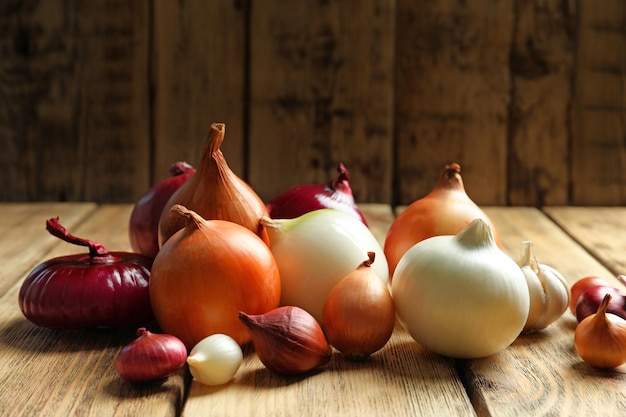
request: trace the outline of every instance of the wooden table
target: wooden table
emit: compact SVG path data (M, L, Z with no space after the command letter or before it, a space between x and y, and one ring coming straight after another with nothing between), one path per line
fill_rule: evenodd
M573 337L576 321L570 312L542 332L521 337L503 352L482 360L453 360L425 351L398 326L389 344L364 363L350 363L337 354L323 370L305 377L285 378L270 374L248 348L244 363L233 381L225 386L209 387L193 382L185 368L159 386L139 386L122 381L115 372L114 359L121 346L134 338L134 329L57 331L34 326L22 316L17 303L18 292L23 279L34 266L51 257L82 252L80 248L60 241L45 232L44 221L57 215L68 229L77 235L99 241L109 250L130 250L127 231L131 205L98 205L90 203L40 203L36 204L0 204L0 415L5 416L237 416L392 416L563 416L626 416L626 366L610 372L595 370L584 363L573 350ZM551 207L539 210L533 208L487 207L486 211L500 231L506 251L516 260L519 255L522 240L533 240L539 260L560 270L571 283L586 275L600 275L619 285L615 275L626 272L626 208ZM374 233L382 243L393 215L389 206L362 205Z

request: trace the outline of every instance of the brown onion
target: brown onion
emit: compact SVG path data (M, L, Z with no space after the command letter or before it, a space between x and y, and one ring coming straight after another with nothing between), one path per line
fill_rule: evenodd
M161 246L177 231L183 228L186 220L169 216L170 209L174 204L179 204L195 212L205 219L210 220L227 220L241 225L255 233L268 245L269 241L266 230L259 223L261 217L268 215L265 204L250 186L237 176L229 167L220 149L225 133L225 125L220 123L212 123L196 173L176 191L166 203L159 222L159 242Z
M329 293L323 307L322 320L322 327L329 343L349 358L356 360L361 360L382 348L389 341L394 329L396 316L394 303L386 284L381 281L371 267L375 259L375 252L369 252L367 260L341 280Z
M446 166L434 188L428 195L412 203L399 215L394 220L387 234L384 246L384 250L389 267L390 279L394 278L393 273L401 257L415 244L430 237L441 235L455 235L465 228L473 219L480 218L486 221L492 231L497 244L501 247L499 236L493 224L486 214L474 203L466 193L460 171L460 165L455 163Z
M256 235L241 225L226 220L206 220L196 213L180 205L174 205L171 210L172 215L185 219L185 227L176 233L164 244L154 260L150 285L150 295L155 316L164 332L179 337L189 349L206 337L216 333L226 334L242 345L251 341L250 334L239 320L238 313L242 310L255 314L261 314L278 306L280 298L280 279L278 267L268 246Z

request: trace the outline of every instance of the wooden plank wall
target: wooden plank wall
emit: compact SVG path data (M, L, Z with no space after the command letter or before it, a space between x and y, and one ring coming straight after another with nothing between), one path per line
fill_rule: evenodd
M335 176L339 161L347 165L356 201L407 204L429 192L445 163L459 162L469 195L483 205L626 205L626 3L622 0L478 0L471 2L450 0L215 0L156 1L152 0L7 0L0 3L0 184L0 201L66 201L133 202L153 183L167 177L169 164L177 159L197 163L211 121L226 122L227 130L223 150L233 170L252 185L265 201L291 185L326 181Z

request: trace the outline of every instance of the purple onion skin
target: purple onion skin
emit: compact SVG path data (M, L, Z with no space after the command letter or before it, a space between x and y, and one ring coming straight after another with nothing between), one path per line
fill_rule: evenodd
M139 254L124 252L110 252L105 256L73 255L53 258L42 263L29 273L22 284L19 294L19 305L25 317L34 324L50 328L71 328L120 327L144 325L154 319L150 302L148 286L152 259Z
M190 165L183 162L175 162L170 168L170 172L172 176L156 184L140 197L136 203L130 216L129 229L129 236L131 247L135 252L154 258L159 251L158 236L158 224L162 212L171 195L195 173L196 169Z
M295 186L284 191L273 198L267 205L267 207L270 217L276 219L282 218L287 219L295 218L307 213L315 210L329 208L338 210L349 213L361 221L367 226L366 220L355 202L349 182L349 175L347 170L341 162L337 169L339 173L338 177L325 184L310 184Z
M588 316L596 313L604 297L607 293L611 294L612 298L609 303L607 309L607 313L612 313L626 320L626 293L618 289L611 286L597 286L586 289L580 296L576 308L576 316L578 323Z

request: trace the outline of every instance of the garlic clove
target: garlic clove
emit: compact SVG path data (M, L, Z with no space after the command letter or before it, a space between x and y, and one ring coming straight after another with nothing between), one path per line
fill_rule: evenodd
M518 264L522 270L528 286L530 298L530 309L528 317L522 333L530 333L534 331L542 330L562 316L569 306L570 294L569 287L565 279L557 270L550 266L538 262L535 255L533 245L531 241L524 241L522 244L522 254Z
M208 336L197 343L192 349L187 359L187 363L191 373L195 380L205 385L221 385L230 382L240 367L243 360L243 353L240 346L234 339L227 335L218 333Z
M283 306L260 315L248 315L243 312L239 312L239 318L250 332L256 353L259 358L269 371L280 375L291 376L303 374L328 363L332 355L332 351L318 322L313 316L303 309L295 306Z

